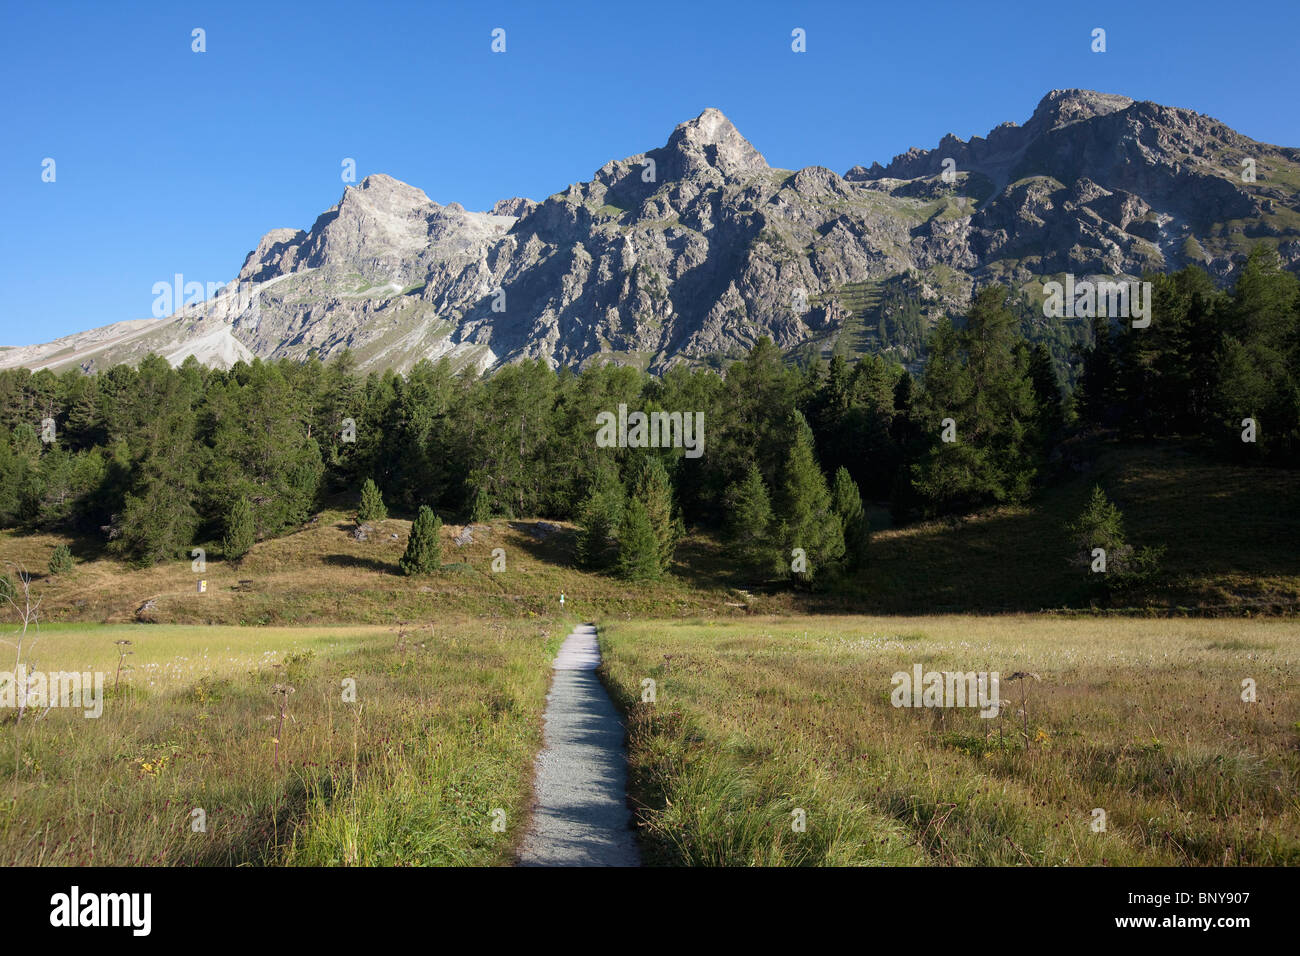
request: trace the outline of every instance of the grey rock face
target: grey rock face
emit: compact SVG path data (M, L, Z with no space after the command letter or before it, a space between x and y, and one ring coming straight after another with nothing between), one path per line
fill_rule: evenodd
M504 199L495 203L491 212L495 215L502 216L519 217L525 215L537 207L537 203L530 199L519 197Z
M784 348L832 342L867 305L870 290L888 282L949 310L962 307L976 285L993 279L1028 284L1047 273L1130 275L1198 262L1226 281L1252 241L1269 241L1292 268L1300 266L1300 150L1260 144L1201 114L1109 94L1067 89L1047 94L1023 127L1009 122L967 142L948 135L933 150L910 149L885 165L856 166L841 176L820 166L794 171L773 169L722 113L712 108L674 129L664 146L605 164L594 175L543 200L503 199L487 213L436 204L420 190L384 175L371 175L345 192L308 230L272 229L248 256L228 296L158 323L123 323L52 344L0 352L0 364L105 366L153 352L226 364L249 355L298 358L353 350L362 368L406 368L427 357L482 368L531 357L566 365L610 359L654 368L743 350L764 334ZM1245 158L1257 163L1257 181L1242 181Z

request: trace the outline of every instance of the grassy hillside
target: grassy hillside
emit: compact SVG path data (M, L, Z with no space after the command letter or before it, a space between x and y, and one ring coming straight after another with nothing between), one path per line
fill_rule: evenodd
M1134 446L1103 444L1082 472L1070 472L1026 505L996 509L974 516L881 531L874 536L871 565L852 604L879 612L1031 610L1089 606L1096 598L1093 576L1068 564L1065 527L1078 516L1093 485L1098 482L1123 512L1130 544L1166 547L1160 579L1151 587L1117 598L1119 606L1212 614L1296 613L1300 605L1300 475L1293 471L1235 466L1205 457L1186 445L1171 443Z
M606 681L628 714L633 795L647 859L658 864L752 865L942 864L947 865L1300 865L1300 690L1294 678L1300 659L1300 625L1292 621L1071 619L1010 615L906 618L827 617L613 623L601 635ZM958 708L902 709L891 704L891 675L920 663L926 671L998 671L1003 705L995 718ZM1256 681L1258 702L1242 702L1242 681ZM642 702L646 679L654 681L655 702ZM1020 681L1008 680L1017 671L1035 675Z
M343 511L326 511L296 533L257 544L240 565L212 559L200 576L186 559L137 570L106 556L98 539L70 539L79 564L67 575L43 574L60 535L0 532L0 557L22 563L37 576L46 620L239 624L381 624L398 620L427 621L446 613L528 618L556 613L563 592L567 610L584 619L822 612L916 613L1029 611L1110 605L1160 613L1274 614L1300 611L1300 478L1294 471L1227 465L1178 442L1125 446L1110 442L1078 455L1084 470L1067 470L1030 503L957 519L875 530L869 567L840 594L797 593L778 582L758 580L732 562L725 544L709 534L695 533L679 547L671 577L630 588L616 578L575 568L574 526L561 522L499 520L471 529L472 542L456 546L461 525L443 528L443 572L428 578L406 578L397 571L410 523L397 517L376 524L365 542L354 539L355 521ZM1130 543L1166 547L1161 576L1151 587L1102 600L1095 576L1069 565L1065 526L1077 517L1093 484L1098 482L1123 511ZM504 550L505 571L492 572L493 551ZM207 594L195 591L199 577L208 580ZM887 510L875 508L876 516L888 524Z
M137 570L106 555L95 539L73 539L73 552L80 560L72 572L56 576L42 573L56 544L69 539L57 535L0 533L4 558L25 564L37 578L34 586L44 597L44 619L119 622L145 621L247 625L387 624L402 620L424 622L449 614L470 614L487 618L544 618L561 612L560 594L573 614L592 616L725 611L730 596L723 582L687 575L632 589L616 578L580 571L573 567L574 529L569 523L496 521L474 526L472 542L459 547L454 543L463 526L444 525L442 535L443 571L428 577L405 577L399 569L411 522L396 518L375 522L367 541L354 539L355 520L341 511L325 511L309 526L281 538L260 542L240 564L210 559L203 574L193 572L188 558ZM709 563L712 544L684 545L678 560L688 565ZM492 572L493 550L505 550L505 571ZM199 579L207 580L206 594L196 591ZM148 601L155 602L148 611L138 611Z

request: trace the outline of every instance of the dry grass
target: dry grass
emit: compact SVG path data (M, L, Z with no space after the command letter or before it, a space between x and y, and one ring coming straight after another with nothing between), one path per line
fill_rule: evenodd
M44 628L32 662L41 668L106 670L112 685L118 639L134 641L120 691L108 695L101 718L87 720L80 710L27 711L20 724L10 710L0 725L0 861L3 865L492 864L508 862L525 820L548 678L546 663L567 627L565 621L479 621L445 617L436 626L409 629L402 638L388 628L268 628L60 625ZM293 687L274 765L279 707L276 685ZM491 810L506 810L506 832L491 830ZM356 703L344 702L342 684L355 679ZM197 809L205 815L206 829L195 829Z
M682 548L678 575L632 590L615 577L580 571L573 566L574 529L571 523L497 520L462 548L453 543L462 526L444 525L442 535L443 572L429 577L404 577L397 568L409 535L410 521L394 519L371 523L375 530L365 542L351 537L356 524L342 512L327 511L313 524L280 538L260 542L238 565L220 560L218 547L211 545L205 573L195 574L187 557L139 570L107 556L95 540L0 530L0 559L24 565L36 578L36 590L44 596L44 620L131 623L141 619L172 623L254 625L387 624L396 619L420 620L447 613L512 617L543 616L559 611L559 595L566 594L565 609L583 617L736 612L725 603L735 598L711 567L722 564L709 540ZM53 576L44 573L55 546L69 541L78 562L71 572ZM505 551L506 571L492 572L493 549ZM142 618L136 613L147 600L156 603ZM196 593L198 579L207 579L207 593Z
M608 682L629 713L632 771L649 859L662 863L789 864L891 863L1079 865L1300 864L1300 683L1300 624L1292 621L1073 619L1019 615L980 617L754 619L746 622L643 622L614 624L601 634ZM1002 716L983 720L974 711L893 708L891 676L917 663L927 670L998 671L1002 676ZM641 681L657 681L657 703L640 703ZM1257 681L1258 703L1243 703L1241 681ZM794 809L807 811L806 833L791 830ZM1093 808L1106 811L1106 831L1092 831ZM1035 672L1041 681L1007 682L1014 671Z

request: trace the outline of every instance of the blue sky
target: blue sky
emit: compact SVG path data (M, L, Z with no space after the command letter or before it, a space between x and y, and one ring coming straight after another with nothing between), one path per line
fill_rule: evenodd
M889 159L911 146L932 147L948 131L969 139L1008 119L1023 124L1045 91L1079 86L1198 110L1263 141L1300 147L1300 62L1295 47L1300 5L1290 2L958 3L593 2L225 3L14 3L0 15L0 278L0 344L28 344L116 321L150 316L153 284L179 274L201 283L229 281L262 234L274 227L306 228L342 195L341 160L355 158L358 177L382 171L422 188L433 200L479 210L513 194L542 198L590 175L605 162L663 144L674 126L710 106L721 108L775 167L823 165L838 171ZM1094 27L1107 30L1107 53L1089 50ZM506 53L491 53L491 30L506 29ZM791 30L806 30L807 53L791 52ZM193 28L206 30L206 53L191 51ZM55 159L55 182L42 182L42 161Z

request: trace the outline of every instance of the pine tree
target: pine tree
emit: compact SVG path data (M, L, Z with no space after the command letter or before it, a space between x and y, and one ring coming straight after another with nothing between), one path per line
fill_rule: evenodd
M627 503L619 529L617 569L620 576L629 580L655 580L661 575L659 544L653 528L650 515L644 503L640 499L633 497Z
M969 510L985 504L1022 501L1029 495L1042 450L1036 439L1037 414L1026 349L1016 347L1020 341L1016 316L1006 307L1006 290L996 284L980 290L970 308L965 330L958 331L947 321L941 322L932 335L922 391L913 408L917 427L931 438L911 472L912 488L928 513ZM946 418L955 423L955 441L942 441Z
M608 470L603 470L598 473L586 498L580 506L578 516L577 555L579 566L595 570L609 568L616 556L615 541L623 518L626 498L623 487L616 474Z
M858 569L866 565L869 540L869 525L858 488L845 468L841 466L836 472L831 495L833 509L840 519L843 530L846 553L846 563L849 568Z
M838 517L832 509L831 495L815 458L812 433L802 415L795 411L790 425L795 437L786 459L781 505L782 543L785 550L782 560L796 549L802 549L806 557L806 569L790 571L799 581L810 582L819 573L830 569L844 557L845 549L843 529Z
M667 570L670 566L675 549L682 532L679 521L674 514L671 482L664 466L657 456L646 455L632 481L631 496L642 502L645 507L657 545L656 551L660 570Z
M492 516L490 497L485 485L480 484L474 497L470 515L470 523L487 523Z
M367 478L363 486L358 511L358 520L363 521L381 521L387 518L387 510L380 491L373 479Z
M1094 549L1103 549L1105 577L1097 576L1100 583L1112 581L1118 584L1132 584L1148 578L1156 572L1164 547L1136 549L1126 541L1123 516L1120 510L1105 494L1099 485L1095 485L1080 517L1069 526L1072 548L1072 563L1091 570L1099 556L1094 556Z
M1038 342L1029 350L1027 367L1038 411L1039 428L1044 438L1050 440L1059 434L1064 424L1063 403L1061 389L1049 351L1043 343Z
M769 493L756 464L751 462L744 479L730 486L726 495L728 536L740 561L755 572L765 575L775 572L781 566L780 555L773 537L773 517Z
M235 561L244 557L251 549L255 541L256 534L252 511L248 500L241 496L232 505L226 519L226 528L223 540L223 553L226 560Z
M60 543L54 550L49 562L49 570L51 574L55 575L70 571L74 563L68 544Z
M406 550L398 565L405 575L427 575L438 571L441 566L441 543L440 539L441 521L428 506L422 505L412 526Z

